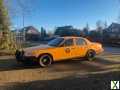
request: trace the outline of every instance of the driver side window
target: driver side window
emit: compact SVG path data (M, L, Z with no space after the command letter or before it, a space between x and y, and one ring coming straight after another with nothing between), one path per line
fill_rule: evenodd
M69 39L65 40L65 42L61 45L64 46L66 47L67 46L73 46L74 44L73 39Z

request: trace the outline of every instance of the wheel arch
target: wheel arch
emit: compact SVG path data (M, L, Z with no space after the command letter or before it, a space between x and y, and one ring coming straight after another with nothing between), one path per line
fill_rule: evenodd
M89 54L87 53L91 51L95 53L96 55L96 51L93 49L89 49L86 54L86 55Z
M47 55L51 57L53 62L54 60L53 59L53 55L49 53L43 53L39 55L38 58L39 58L43 55Z

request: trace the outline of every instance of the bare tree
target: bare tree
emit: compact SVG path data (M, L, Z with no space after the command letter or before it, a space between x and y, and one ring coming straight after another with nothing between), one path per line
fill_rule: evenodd
M118 17L117 20L119 24L120 22L120 5L119 7ZM118 0L119 6L120 4L120 0Z
M23 11L25 15L28 15L33 9L33 5L32 7L33 1L31 0L4 0L5 3L8 9L10 15L15 17L15 16L19 17L17 16L23 15ZM12 18L13 18L13 17L12 16Z
M105 30L108 26L107 21L105 21L104 24L104 28Z
M26 16L29 16L33 9L33 1L31 0L5 0L5 2L9 12L9 14L13 20L13 16L15 19L15 17L19 18L17 17L21 17L22 24L21 28L22 26L23 28L24 29L25 25L25 20ZM22 31L24 31L22 34L23 39L25 42L25 36L26 38L25 34L26 36L25 31L25 30ZM18 5L13 5L16 4ZM14 25L13 27L15 27ZM20 41L21 43L21 40Z
M84 28L83 27L83 31L86 37L87 36L88 36L89 31L90 27L89 29L89 25L88 22Z

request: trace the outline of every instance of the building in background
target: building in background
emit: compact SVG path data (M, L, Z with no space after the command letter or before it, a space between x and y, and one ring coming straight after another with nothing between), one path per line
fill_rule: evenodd
M19 42L23 42L24 40L24 32L25 34L25 40L28 41L38 41L40 37L40 33L39 30L32 26L28 26L26 27L25 27L21 29L17 30L13 30L12 32L13 32L16 38L16 41Z
M104 40L108 42L115 43L120 43L120 24L116 23L112 23L109 27L104 30Z

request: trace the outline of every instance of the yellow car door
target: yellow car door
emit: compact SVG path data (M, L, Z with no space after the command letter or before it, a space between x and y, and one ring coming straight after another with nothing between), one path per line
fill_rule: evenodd
M62 59L68 59L73 57L74 55L74 51L75 53L74 49L75 51L74 46L75 46L73 38L69 38L71 39L65 39L65 40L59 49L59 55L61 56L58 56Z
M74 39L72 38L68 39L67 38L64 44L64 50L66 54L66 58L72 58L76 56L75 50L76 52L76 47L74 41Z
M88 50L88 46L86 40L83 38L76 38L75 43L76 41L76 49L77 47L76 51L76 55L79 57L84 57L86 54Z

